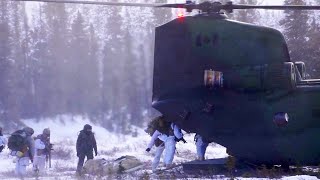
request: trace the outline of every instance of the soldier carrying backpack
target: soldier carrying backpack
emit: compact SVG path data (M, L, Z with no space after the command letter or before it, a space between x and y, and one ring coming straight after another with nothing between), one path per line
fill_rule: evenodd
M181 130L178 126L171 122L165 121L165 117L163 116L159 116L151 121L148 125L148 127L145 131L152 136L151 140L146 150L148 152L149 152L154 144L156 147L156 151L154 159L152 163L152 171L155 172L158 165L159 165L161 155L165 149L164 160L164 164L168 167L172 165L173 157L174 159L175 148L176 142L181 141L186 142L183 137Z
M15 172L17 176L23 177L26 173L26 168L29 164L29 161L33 162L34 152L35 151L33 138L31 136L33 135L34 131L31 127L26 127L21 130L18 130L11 134L11 135L8 140L8 147L11 151L10 155L15 156L16 156L16 165Z
M151 139L147 147L146 151L149 152L153 146L157 147L155 149L155 155L152 164L152 171L155 173L160 162L160 159L165 148L164 143L163 141L159 139L159 137L161 134L159 130L163 128L165 125L165 121L162 119L164 118L163 116L159 116L154 119L149 123L147 129L144 131L147 133L151 136Z

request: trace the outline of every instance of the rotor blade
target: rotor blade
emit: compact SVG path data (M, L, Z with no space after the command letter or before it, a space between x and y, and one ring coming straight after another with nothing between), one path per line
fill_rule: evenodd
M180 3L182 4L165 4L157 6L157 7L161 7L174 8L186 8L187 6L191 6L189 5L184 4Z
M313 6L295 5L276 5L278 6L266 5L259 6L253 5L222 5L225 7L222 9L262 9L279 10L320 10L320 6Z
M123 3L111 2L93 1L85 1L67 0L9 0L12 1L16 1L33 2L38 2L55 3L62 3L77 4L81 4L98 5L102 5L119 6L126 6L143 7L163 7L161 6L166 5L168 4L152 3Z

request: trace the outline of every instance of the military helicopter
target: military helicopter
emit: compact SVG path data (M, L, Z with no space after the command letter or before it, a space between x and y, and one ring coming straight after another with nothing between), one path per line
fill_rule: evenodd
M178 4L159 4L125 3L86 1L58 0L15 0L19 1L28 1L85 4L165 8L184 8L188 12L199 10L199 14L176 19L155 28L155 44L152 106L164 115L168 121L176 122L185 131L198 133L227 148L227 152L240 160L256 164L274 165L279 164L287 166L291 164L310 165L320 165L320 79L307 79L304 62L291 62L286 42L284 36L276 29L230 20L221 11L231 12L236 9L308 10L320 10L320 6L270 6L236 5L231 2L225 4L209 1L198 4L191 1Z

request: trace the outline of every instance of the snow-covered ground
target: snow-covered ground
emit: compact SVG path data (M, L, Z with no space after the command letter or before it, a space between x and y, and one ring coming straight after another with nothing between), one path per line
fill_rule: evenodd
M144 132L142 128L137 128L137 137L133 134L127 135L122 135L111 133L98 125L93 124L87 119L81 117L59 116L59 117L50 119L42 120L38 122L35 120L24 120L25 124L35 129L35 135L40 134L44 128L50 127L51 133L51 141L54 145L54 150L52 153L52 168L46 170L48 171L38 179L76 179L75 173L77 162L75 143L79 132L83 127L87 123L92 125L98 145L98 154L97 158L104 158L108 160L113 160L125 155L132 155L136 157L140 160L145 163L147 171L150 172L150 166L153 158L154 148L149 154L145 150L150 139L150 136ZM186 162L195 159L195 146L193 140L194 134L186 134L185 138L188 143L177 143L177 151L174 159L174 163ZM14 175L14 158L9 155L9 150L5 149L0 155L0 179L17 179ZM211 143L207 150L206 157L209 158L222 158L227 156L225 148L219 145ZM295 179L318 179L312 176L301 175L299 176L283 177L282 179L288 180ZM120 177L122 179L140 179L144 172L143 169L138 177L136 173ZM31 168L31 164L28 168L28 175L25 179L33 179ZM212 178L223 178L223 176L216 176ZM99 177L91 177L94 179L99 179ZM243 180L247 178L239 178Z

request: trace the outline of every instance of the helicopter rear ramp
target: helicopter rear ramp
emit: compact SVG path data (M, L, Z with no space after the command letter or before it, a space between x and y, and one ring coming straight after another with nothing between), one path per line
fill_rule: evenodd
M190 173L190 174L194 173L198 173L201 171L205 171L213 173L213 172L217 172L221 173L222 172L227 171L227 164L228 158L222 158L218 159L209 159L202 161L197 160L188 162L182 164L183 170L186 173Z

